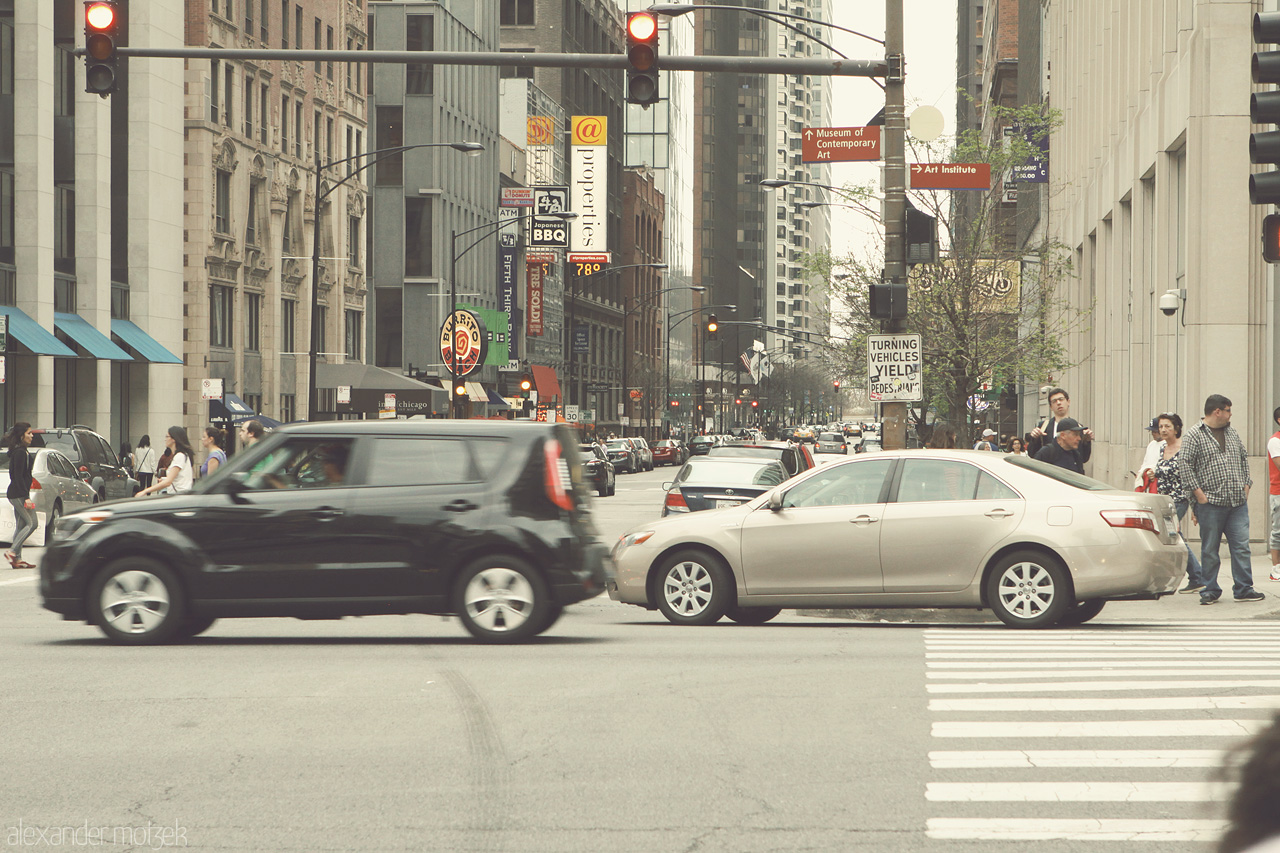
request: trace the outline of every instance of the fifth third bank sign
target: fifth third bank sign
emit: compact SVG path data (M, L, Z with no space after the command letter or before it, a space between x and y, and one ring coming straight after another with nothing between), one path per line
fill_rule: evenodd
M870 399L885 402L912 402L922 400L922 347L921 338L919 334L873 335L868 337L868 394Z

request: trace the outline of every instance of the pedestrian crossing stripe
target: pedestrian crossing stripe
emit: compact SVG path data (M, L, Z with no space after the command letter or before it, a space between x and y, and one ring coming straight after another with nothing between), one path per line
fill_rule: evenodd
M1178 669L1232 667L1253 667L1254 672L1263 669L1253 660L1218 660L1109 660L1098 665L1100 669L1123 667L1163 667L1167 669ZM940 669L951 668L970 668L978 664L995 669L1030 668L1076 667L1091 662L1092 658L1062 661L1049 661L1043 660L1019 661L989 660L984 658L979 661L931 661L927 663L928 667ZM1280 662L1277 662L1277 669L1270 671L1280 671Z
M1264 719L1188 719L1180 720L1070 721L935 721L932 725L932 736L940 738L1036 738L1185 737L1245 737L1255 734L1269 723Z
M1055 840L1172 842L1176 841L1209 842L1217 841L1228 824L1223 820L1167 819L1141 820L1110 819L982 818L932 818L927 821L926 834L929 838L955 840L1042 841Z
M1003 750L981 751L933 751L929 753L930 766L939 769L1040 768L1218 768L1226 754L1223 750L1194 749L1190 750Z
M933 694L954 693L978 693L1085 692L1145 691L1156 690L1217 690L1231 688L1255 688L1280 687L1280 679L1249 679L1245 680L1195 680L1103 682L1095 681L1049 682L1025 682L1013 684L998 684L940 683L926 684L926 691Z
M1184 783L1180 782L1021 782L997 782L927 783L925 799L937 802L1212 802L1226 800L1229 793L1221 786L1212 787L1203 782Z
M1129 650L1114 648L1064 651L1029 650L1015 651L926 651L926 658L930 660L963 659L1001 660L1031 658L1044 660L1063 658L1097 660L1117 658L1134 658L1152 655L1157 649L1141 648ZM1280 651L1261 651L1248 647L1215 647L1211 649L1166 649L1166 651L1192 653L1201 658L1212 659L1246 655L1271 662L1280 662Z
M1009 679L1078 678L1130 678L1142 676L1168 676L1172 670L1183 674L1189 669L1208 669L1212 675L1250 675L1261 676L1280 675L1280 671L1251 666L1240 668L1225 668L1220 664L1199 666L1173 665L1165 666L1160 662L1159 668L1147 669L1087 669L1052 671L995 671L989 670L967 671L930 671L925 673L927 679L981 679L986 680ZM981 666L983 661L973 661L970 666ZM1115 689L1112 685L1104 686L1100 684L1099 689Z
M1133 710L1202 710L1256 708L1273 709L1280 708L1280 695L1251 695L1247 696L1194 696L1172 697L1075 698L1049 697L931 699L928 710L958 712L968 711L981 712L1001 711L1008 712L1024 712L1047 711L1051 712Z

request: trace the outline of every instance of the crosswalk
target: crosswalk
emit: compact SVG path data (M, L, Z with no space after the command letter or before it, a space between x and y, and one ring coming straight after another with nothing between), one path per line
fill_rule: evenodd
M1137 849L1203 851L1219 838L1226 823L1220 818L1231 789L1215 777L1229 750L1269 724L1280 704L1280 623L1177 622L1151 626L1101 626L1035 633L988 627L928 629L924 634L931 731L930 777L926 785L928 838L941 840L1029 842L1110 842L1158 842Z

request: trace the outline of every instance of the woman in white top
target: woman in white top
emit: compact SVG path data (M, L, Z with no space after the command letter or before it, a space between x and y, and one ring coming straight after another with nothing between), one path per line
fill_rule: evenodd
M191 492L194 480L193 463L194 453L184 428L180 426L171 426L167 432L164 443L173 453L173 458L160 480L147 488L139 491L138 497L161 491L170 494L182 494Z
M153 483L159 453L151 446L149 435L143 435L134 453L134 469L140 488L147 488Z

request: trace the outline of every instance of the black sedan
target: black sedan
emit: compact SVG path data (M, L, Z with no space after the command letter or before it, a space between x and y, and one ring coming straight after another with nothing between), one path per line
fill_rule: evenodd
M789 477L781 462L769 459L744 458L696 457L690 459L682 468L673 482L662 484L667 491L661 515L737 506L784 482Z
M704 435L691 438L688 444L689 456L694 456L707 455L713 447L718 446L715 437Z
M114 502L68 514L59 520L39 568L43 605L66 619L94 623L113 642L138 646L194 637L222 618L260 616L336 619L351 615L428 613L457 615L470 633L486 643L524 641L550 628L565 606L602 592L610 559L590 517L575 437L565 426L487 421L344 421L286 426L235 456L188 494Z
M642 468L638 452L634 444L627 439L608 439L605 448L606 456L618 472L636 473L640 472Z
M601 497L614 495L616 491L616 475L615 468L602 447L597 444L582 444L579 448L583 463L583 472L586 479Z

